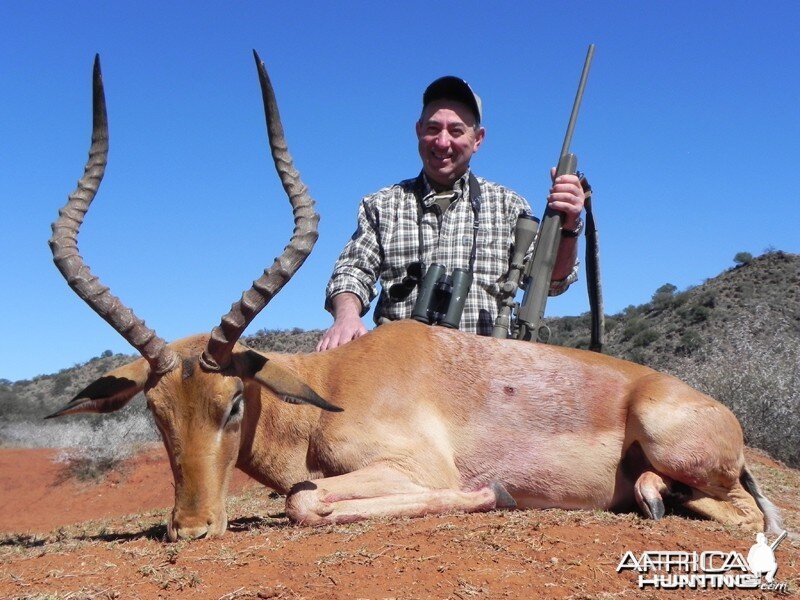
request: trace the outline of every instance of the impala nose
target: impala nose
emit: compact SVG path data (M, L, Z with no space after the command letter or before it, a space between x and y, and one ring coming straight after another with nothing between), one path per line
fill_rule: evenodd
M178 527L173 527L174 533L174 539L171 541L176 541L179 539L197 539L205 537L208 533L209 529L208 526L184 527Z
M168 538L171 542L180 539L197 539L207 537L221 536L227 528L227 516L224 512L216 517L212 515L206 516L190 515L182 515L180 511L174 511L172 517L168 523Z
M196 539L204 537L208 534L210 524L204 520L195 519L189 520L183 520L174 516L168 523L168 537L170 541L176 541L179 539Z

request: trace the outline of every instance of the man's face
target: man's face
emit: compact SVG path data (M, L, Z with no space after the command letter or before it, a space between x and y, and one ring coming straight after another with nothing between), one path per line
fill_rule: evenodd
M475 127L476 119L468 107L460 102L445 99L428 103L416 125L419 153L422 160L424 172L432 184L448 188L467 171L472 156L479 148L484 138L485 130L480 127Z

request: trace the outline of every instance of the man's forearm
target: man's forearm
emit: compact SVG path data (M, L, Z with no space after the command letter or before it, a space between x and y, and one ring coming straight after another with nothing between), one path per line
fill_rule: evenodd
M331 312L335 320L350 317L360 318L363 308L362 302L356 294L349 292L343 292L336 295L331 298Z
M334 323L323 335L317 346L317 351L322 351L332 349L347 343L356 338L366 334L366 329L360 318L362 303L358 296L349 292L342 292L329 299L330 310L334 317Z
M552 274L551 280L556 281L562 280L569 276L573 270L577 259L577 238L562 238L558 250Z

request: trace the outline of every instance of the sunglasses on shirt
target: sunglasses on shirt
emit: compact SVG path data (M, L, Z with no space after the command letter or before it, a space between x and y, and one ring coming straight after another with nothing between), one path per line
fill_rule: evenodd
M406 299L417 285L421 282L425 272L425 264L420 261L416 261L409 264L406 269L406 275L400 283L396 283L391 286L388 291L389 298L393 301L400 301Z

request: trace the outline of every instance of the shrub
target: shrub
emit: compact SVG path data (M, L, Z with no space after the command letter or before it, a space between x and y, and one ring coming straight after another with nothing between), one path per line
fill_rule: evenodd
M72 375L67 371L62 371L54 378L53 383L52 393L55 395L62 395L73 382Z
M640 331L630 340L633 347L644 347L648 346L659 338L659 334L654 330L649 328L645 328Z
M118 467L122 462L135 454L143 444L155 441L157 437L154 425L149 413L142 411L131 411L122 419L103 419L89 427L84 427L74 430L72 437L62 436L61 443L70 445L62 451L56 460L65 464L68 473L82 480L95 479Z
M646 365L648 356L646 352L642 348L638 347L635 347L626 352L624 357L628 360L639 364Z
M691 384L725 404L736 414L742 426L747 444L764 449L773 456L794 467L800 466L800 448L796 442L800 437L800 337L791 323L784 319L775 322L774 314L757 306L751 317L743 317L731 322L725 344L715 344L711 346L705 360L701 363L686 362L677 370L677 374ZM794 336L786 334L795 330Z
M702 304L691 305L683 306L678 312L679 316L685 320L690 325L694 325L699 324L707 320L711 312L711 308Z
M83 479L95 478L118 466L121 462L135 454L144 444L156 442L159 438L149 413L143 410L126 410L119 416L92 420L92 416L74 417L70 420L54 420L43 422L28 422L0 424L0 440L5 447L38 447L63 448L56 461L64 464L68 473Z
M746 281L740 284L737 288L741 298L744 300L749 300L753 298L755 294L755 286L752 282Z
M733 259L737 266L742 266L747 264L751 262L753 258L752 254L748 252L740 252L735 255Z
M652 304L655 309L661 311L668 307L672 302L677 287L673 284L667 283L658 288L652 297Z
M622 341L628 341L647 328L647 325L642 318L631 318L628 323L624 326L622 338Z
M703 339L701 335L693 329L685 330L681 335L679 345L676 349L677 353L683 355L690 355L701 347L703 343Z

